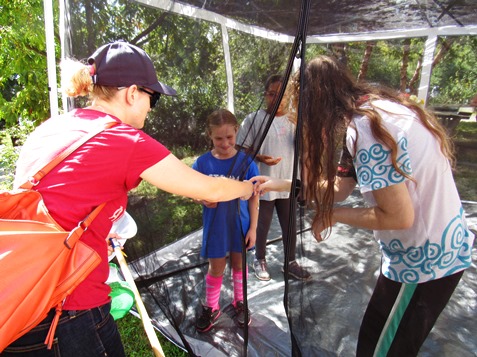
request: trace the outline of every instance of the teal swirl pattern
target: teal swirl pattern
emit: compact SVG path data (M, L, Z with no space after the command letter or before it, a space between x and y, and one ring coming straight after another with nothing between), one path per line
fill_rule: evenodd
M391 151L385 149L382 144L377 143L372 145L369 149L360 149L357 153L354 159L354 164L357 170L357 176L360 186L370 186L371 190L375 190L399 183L404 181L405 177L400 174L393 166L391 160ZM401 170L407 174L411 174L412 170L407 148L407 138L401 138L398 143L398 148L399 154L397 160Z
M380 242L383 253L389 260L389 267L383 274L393 280L405 283L416 283L431 280L436 278L436 271L445 272L442 276L448 276L457 272L470 266L471 262L471 257L470 234L463 222L463 209L461 206L460 213L451 220L443 232L440 244L436 243L432 243L427 240L423 246L405 248L400 240L394 239L387 246L384 242Z

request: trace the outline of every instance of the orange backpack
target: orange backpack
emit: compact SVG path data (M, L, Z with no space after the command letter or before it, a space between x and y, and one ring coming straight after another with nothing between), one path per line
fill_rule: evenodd
M116 124L110 120L106 124L102 125L78 140L43 168L18 190L0 191L0 300L2 304L0 311L0 353L11 343L25 334L41 322L52 308L56 308L56 314L45 342L51 348L57 323L61 314L64 300L91 272L101 261L100 257L93 249L79 240L81 236L101 210L106 203L100 205L71 231L66 231L50 216L40 193L32 187L54 167L85 142L106 128Z

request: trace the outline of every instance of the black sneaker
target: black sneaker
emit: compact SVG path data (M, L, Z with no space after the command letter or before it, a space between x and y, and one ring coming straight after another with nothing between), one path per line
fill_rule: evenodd
M290 261L288 268L288 275L298 280L305 281L310 281L312 277L310 273L299 265L296 261L292 261L291 263ZM284 272L284 268L282 268L282 272Z
M235 307L237 324L241 327L244 327L245 323L245 309L243 301L237 301ZM250 311L248 309L248 324L246 325L250 325L251 321Z
M204 306L203 304L202 309L202 313L198 318L196 322L196 327L197 331L201 332L205 332L211 329L216 321L220 315L220 309L219 309L212 311L212 307Z

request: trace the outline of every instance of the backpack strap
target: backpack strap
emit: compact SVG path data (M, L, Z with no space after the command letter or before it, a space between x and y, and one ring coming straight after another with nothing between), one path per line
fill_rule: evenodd
M100 121L99 125L95 127L89 132L79 139L74 142L70 146L48 163L34 175L30 177L27 182L20 186L21 189L31 189L39 183L42 178L46 176L50 171L68 156L89 140L104 130L117 125L117 121L108 116ZM71 249L71 247L68 242L72 234L76 235L80 237L82 234L89 226L106 204L105 202L95 208L83 221L79 222L77 228L73 229L69 236L65 239L64 244Z
M77 149L86 142L104 130L111 127L115 126L118 122L109 117L102 121L102 123L73 143L59 155L58 155L52 160L48 163L35 174L29 177L27 182L21 185L20 188L25 189L31 189L39 183L44 176L48 173L56 166Z
M30 190L39 183L41 179L47 175L51 170L82 145L99 133L108 128L115 126L118 123L113 119L108 116L89 132L74 142L67 148L42 168L34 175L29 177L27 182L21 185L20 188ZM79 222L77 227L72 230L64 242L65 246L70 250L72 247L69 240L72 239L73 245L88 228L93 221L104 207L107 203L105 202L98 206L83 220ZM44 343L51 349L54 340L54 336L62 311L62 307L64 300L55 307L56 312Z
M74 236L73 238L76 242L100 212L107 203L102 203L93 210L84 220L79 223L77 227L73 229L65 240L64 243L67 248L70 249L72 248L69 243L70 237ZM54 341L55 332L62 312L62 307L65 301L66 300L62 300L55 308L55 313L46 338L45 343L50 350Z
M83 233L87 230L90 225L104 207L106 204L106 202L103 202L103 203L96 207L91 213L86 216L86 218L79 222L77 226L72 230L68 236L64 241L65 246L69 249L73 248L70 246L69 241L71 239L75 242L80 238Z

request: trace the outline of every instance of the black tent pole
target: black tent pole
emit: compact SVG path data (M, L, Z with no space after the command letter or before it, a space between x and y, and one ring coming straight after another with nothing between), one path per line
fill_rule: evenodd
M305 63L306 42L306 38L309 14L311 0L303 0L302 3L294 49L293 58L290 58L286 82L290 75L292 65L295 58L300 58L300 94L302 87L302 81ZM290 222L288 229L287 239L297 232L292 231L295 226L292 220L296 220L296 212L297 194L296 189L297 185L298 165L300 156L301 144L302 123L301 116L301 95L298 102L297 115L297 121L295 139L295 145L293 169L292 182L290 194L290 211L291 213L289 218ZM293 332L292 316L291 316L288 304L289 285L288 280L288 271L291 245L287 244L287 251L285 252L284 273L285 280L284 305L290 329L292 349L292 356L300 357L302 354L298 343ZM300 220L303 213L300 210Z

